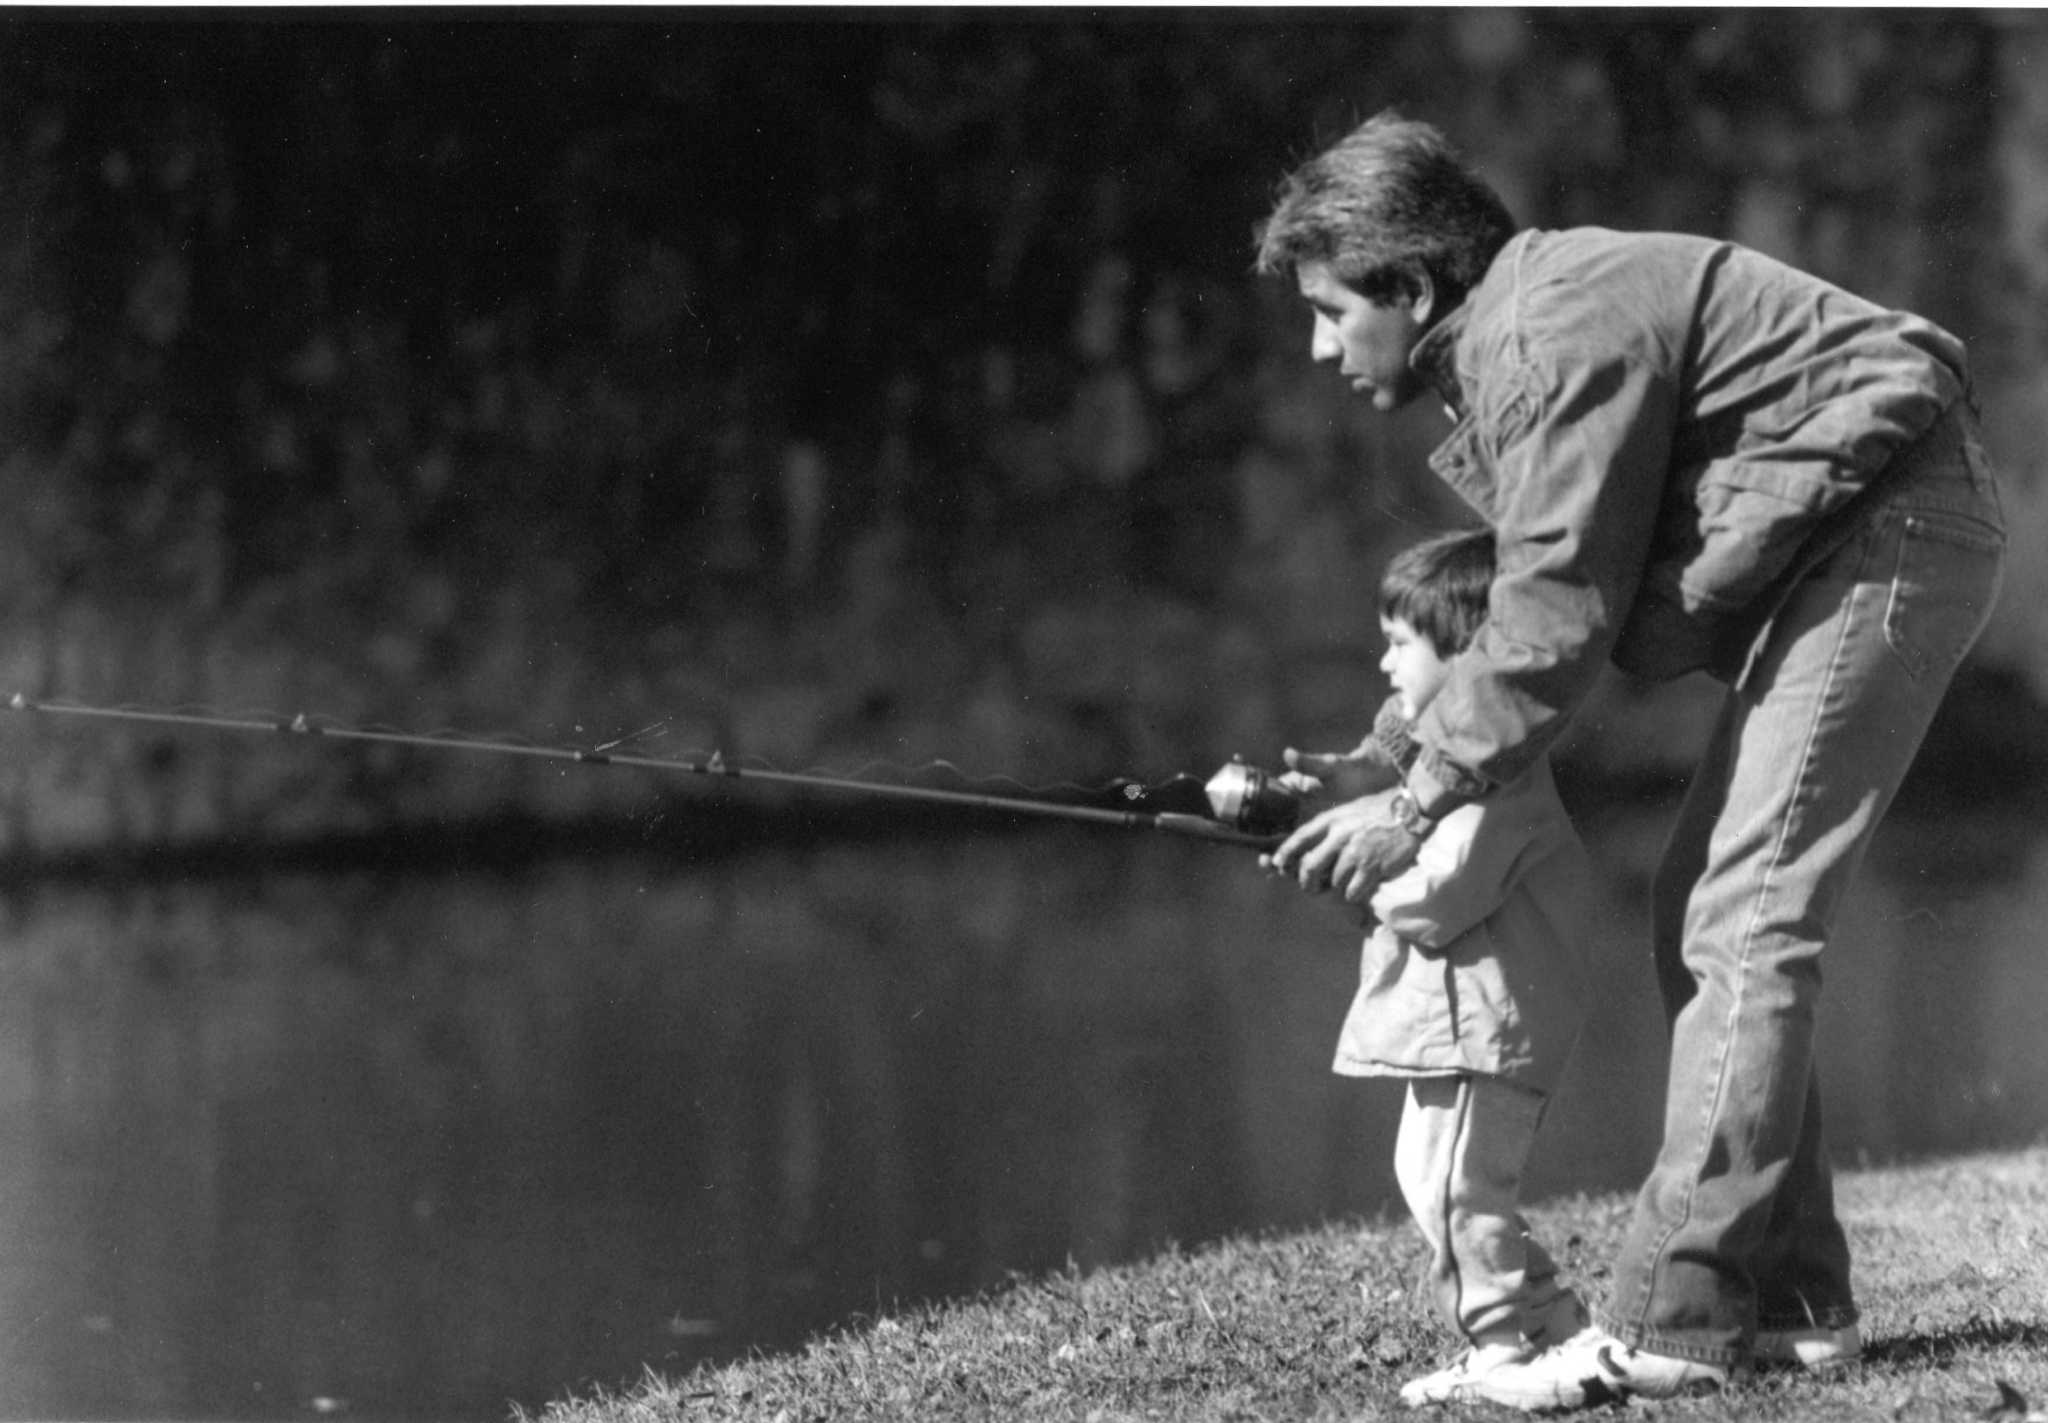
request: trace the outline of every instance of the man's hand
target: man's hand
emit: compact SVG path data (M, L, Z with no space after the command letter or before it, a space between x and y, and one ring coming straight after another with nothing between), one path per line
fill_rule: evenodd
M1270 873L1292 876L1310 894L1335 888L1348 903L1366 906L1381 883L1414 863L1421 840L1395 820L1392 810L1393 792L1383 792L1346 802L1319 813L1299 827L1276 848L1259 859Z

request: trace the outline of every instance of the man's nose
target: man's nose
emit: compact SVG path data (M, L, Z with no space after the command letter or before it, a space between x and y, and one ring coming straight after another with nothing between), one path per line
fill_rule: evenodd
M1315 322L1312 330L1311 347L1311 359L1319 362L1336 359L1342 355L1342 346L1329 322L1319 317Z

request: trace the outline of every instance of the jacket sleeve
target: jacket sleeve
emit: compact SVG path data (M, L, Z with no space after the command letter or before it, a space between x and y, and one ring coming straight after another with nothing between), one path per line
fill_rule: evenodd
M1413 736L1409 720L1402 714L1402 698L1398 692L1386 699L1376 716L1368 742L1376 756L1404 777L1414 764L1420 749Z
M1489 821L1479 805L1455 809L1422 845L1414 866L1382 884L1371 900L1371 909L1381 925L1428 953L1437 954L1497 910L1526 869L1540 854L1536 836L1494 814Z
M1553 741L1598 677L1636 595L1655 532L1675 429L1677 392L1662 368L1638 357L1578 354L1552 359L1524 359L1502 375L1505 385L1487 422L1495 431L1492 519L1499 553L1488 618L1466 650L1453 660L1447 683L1416 724L1422 766L1439 784L1467 798L1517 777Z

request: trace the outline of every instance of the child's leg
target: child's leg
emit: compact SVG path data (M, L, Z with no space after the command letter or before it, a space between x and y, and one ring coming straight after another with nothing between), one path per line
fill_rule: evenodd
M1545 1105L1541 1095L1486 1076L1451 1076L1412 1079L1395 1148L1396 1174L1406 1200L1433 1252L1427 1281L1438 1310L1451 1326L1475 1344L1502 1343L1547 1333L1554 1314L1577 1313L1558 1281L1555 1263L1531 1238L1518 1208L1522 1171Z

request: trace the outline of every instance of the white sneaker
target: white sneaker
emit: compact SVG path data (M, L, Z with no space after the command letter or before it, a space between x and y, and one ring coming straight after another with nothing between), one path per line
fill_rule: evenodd
M1484 1396L1478 1389L1478 1382L1496 1370L1525 1363L1536 1355L1535 1347L1525 1342L1505 1342L1474 1346L1452 1365L1402 1385L1399 1397L1404 1406L1412 1408L1451 1403Z
M1852 1324L1839 1328L1810 1327L1778 1331L1759 1330L1754 1340L1754 1356L1759 1363L1822 1370L1845 1366L1861 1360L1862 1343L1858 1326Z
M1591 1327L1522 1364L1497 1367L1473 1382L1469 1395L1526 1411L1539 1412L1565 1411L1604 1404L1630 1396L1665 1398L1718 1389L1731 1380L1731 1368L1632 1349L1598 1327Z
M1583 1303L1574 1291L1564 1290L1558 1294L1534 1319L1528 1333L1520 1339L1474 1345L1454 1364L1403 1385L1399 1395L1404 1406L1413 1407L1450 1403L1479 1395L1475 1381L1497 1369L1527 1362L1547 1347L1576 1335L1587 1326L1589 1315Z

